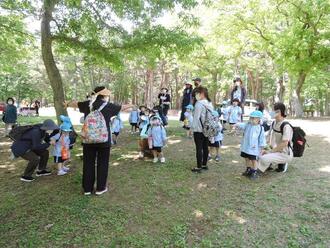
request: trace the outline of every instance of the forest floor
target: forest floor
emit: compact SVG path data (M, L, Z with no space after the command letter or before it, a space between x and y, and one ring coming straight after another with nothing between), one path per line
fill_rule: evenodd
M289 165L288 173L269 172L254 182L240 175L244 169L242 160L239 156L239 137L225 135L221 162L210 161L209 171L193 175L189 169L195 165L194 145L191 139L187 139L183 130L177 121L171 121L168 130L169 141L165 151L166 161L165 165L153 164L151 160L139 160L137 149L138 136L129 134L127 126L119 138L119 144L112 148L109 175L109 192L101 196L82 196L81 191L82 163L81 158L81 146L77 144L74 150L71 173L62 177L54 175L37 179L32 183L22 183L19 178L25 167L25 161L18 159L13 161L9 160L10 139L0 138L0 247L330 247L330 156L330 121L292 120L295 125L299 124L307 133L309 146L306 150L303 158L296 159ZM19 123L40 122L42 118L22 118ZM3 127L0 134L3 137Z

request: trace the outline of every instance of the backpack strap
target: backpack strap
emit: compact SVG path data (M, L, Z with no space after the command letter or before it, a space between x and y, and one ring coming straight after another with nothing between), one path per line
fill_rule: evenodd
M106 105L109 103L105 102L97 109L97 110L101 112Z

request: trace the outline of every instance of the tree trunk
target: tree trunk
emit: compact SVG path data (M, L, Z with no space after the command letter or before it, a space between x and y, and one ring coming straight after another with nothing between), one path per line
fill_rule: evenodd
M54 105L55 107L58 123L60 123L59 115L67 115L67 110L64 108L63 103L65 99L62 80L61 76L54 59L52 48L52 38L50 28L50 23L52 19L52 13L55 5L55 1L49 0L44 0L43 5L43 10L41 24L41 49L43 61L45 66L46 70L53 92Z
M179 83L180 83L179 80L179 69L175 69L175 109L180 109L181 102L179 91L180 90Z
M283 102L283 99L285 90L284 81L282 76L280 76L276 81L276 89L275 98L275 102Z
M307 75L306 72L302 71L299 74L299 76L297 82L296 87L293 93L293 105L295 117L299 117L299 118L303 117L303 108L301 96L301 90L304 83Z

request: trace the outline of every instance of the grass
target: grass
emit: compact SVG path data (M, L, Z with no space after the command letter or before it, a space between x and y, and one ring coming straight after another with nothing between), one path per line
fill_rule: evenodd
M21 183L18 179L25 166L25 162L21 160L8 161L7 140L1 140L0 166L0 247L329 247L330 213L329 176L317 170L321 164L326 163L328 156L319 147L329 148L330 144L318 138L308 138L312 148L306 151L305 158L294 160L287 174L268 173L255 183L239 176L244 169L238 151L239 138L234 136L225 136L221 163L210 162L210 171L198 175L192 174L189 169L195 165L194 148L192 141L184 137L185 133L176 121L171 121L168 133L170 138L168 147L164 149L167 161L165 166L151 164L151 160L141 161L136 159L138 136L131 136L126 130L119 136L119 145L112 149L109 174L110 192L100 197L85 197L80 194L81 187L82 163L79 158L81 147L77 145L73 154L72 172L64 177L53 176L41 178L31 184ZM37 120L25 119L30 123Z

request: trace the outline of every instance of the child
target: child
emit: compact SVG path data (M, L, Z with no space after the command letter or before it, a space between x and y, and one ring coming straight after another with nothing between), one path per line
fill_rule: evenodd
M232 106L230 106L228 113L228 121L232 129L233 125L234 125L240 122L241 122L242 109L241 108L239 105L239 101L236 97L233 101Z
M151 118L150 122L150 126L148 132L148 140L149 148L152 149L154 158L152 163L157 163L158 161L158 157L160 157L160 161L161 163L165 163L165 158L162 151L162 147L165 145L166 141L166 133L165 128L164 128L161 123L161 119L157 116L155 116Z
M228 121L229 111L229 109L227 101L223 101L222 103L221 112L221 121L223 126L225 126ZM225 130L225 128L222 129Z
M139 157L141 160L144 156L144 153L147 147L147 140L148 136L147 132L147 128L149 124L149 118L144 114L140 116L139 128L140 130L140 139L138 145L139 143Z
M57 175L66 175L69 170L69 168L64 165L64 162L70 159L70 141L69 134L72 130L70 126L67 122L65 122L61 124L60 128L60 132L51 137L50 142L54 147L53 149L54 163L56 164L58 171Z
M137 132L138 128L138 124L139 116L138 110L136 106L134 106L132 111L130 113L129 118L129 122L131 126L131 133ZM134 132L133 130L134 128Z
M217 111L213 111L212 115L213 113L214 118L218 124L219 126L219 130L218 134L214 137L210 137L209 140L209 155L208 159L210 160L212 157L212 153L214 153L214 149L216 153L215 160L216 162L220 161L220 155L219 151L222 144L223 136L222 130L222 126L219 121L219 114Z
M183 128L187 130L187 136L188 138L192 138L192 133L191 129L193 121L193 117L192 113L193 109L193 105L190 104L186 106L186 112L184 114L185 119L184 120L184 124Z
M111 121L111 130L113 135L112 136L112 142L115 146L117 143L118 138L120 131L124 128L123 123L120 117L120 116L119 112Z
M241 157L245 158L246 170L241 175L246 176L253 180L258 178L257 169L257 160L259 156L262 152L264 147L266 146L265 133L263 128L260 124L260 121L263 115L261 111L253 111L250 115L250 119L248 123L239 123L234 126L244 130L244 132L241 144Z

